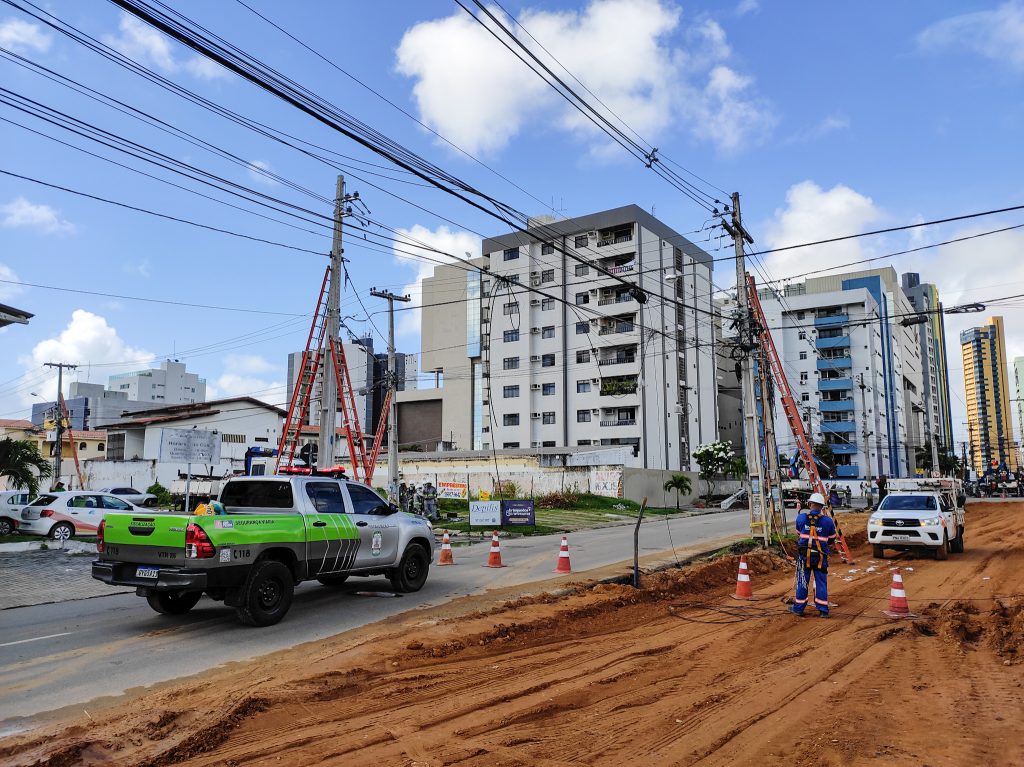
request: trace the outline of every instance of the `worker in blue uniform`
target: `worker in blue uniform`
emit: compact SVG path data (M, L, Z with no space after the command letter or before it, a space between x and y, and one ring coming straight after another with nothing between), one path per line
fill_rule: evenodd
M822 512L825 500L821 493L813 493L809 498L807 510L798 515L795 524L798 536L798 551L796 565L796 584L794 604L791 609L794 614L803 616L809 597L810 580L813 573L814 585L814 604L821 617L828 617L829 611L827 584L827 575L829 548L836 539L837 533L834 521Z

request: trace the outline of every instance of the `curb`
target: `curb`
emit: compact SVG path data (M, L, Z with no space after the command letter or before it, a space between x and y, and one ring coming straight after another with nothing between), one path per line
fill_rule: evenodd
M26 541L0 544L0 554L42 550L63 550L70 553L95 553L95 542L74 541L74 540L59 542L45 539L38 541Z

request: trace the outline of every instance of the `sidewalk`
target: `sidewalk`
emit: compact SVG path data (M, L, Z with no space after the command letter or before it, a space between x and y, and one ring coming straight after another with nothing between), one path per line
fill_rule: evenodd
M110 586L91 577L91 564L95 556L95 546L91 545L88 551L64 549L0 551L0 571L3 575L3 588L0 592L0 610L18 607L94 597L123 592L134 592L132 588L125 589ZM21 544L8 544L13 547Z

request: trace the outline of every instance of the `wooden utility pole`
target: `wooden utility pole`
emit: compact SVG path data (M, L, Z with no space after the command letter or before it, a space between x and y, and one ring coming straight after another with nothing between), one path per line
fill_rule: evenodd
M409 302L411 299L409 295L400 296L388 291L378 291L372 287L371 295L388 301L388 319L389 325L388 348L388 387L391 393L388 420L388 491L389 499L394 503L398 503L398 436L397 413L397 397L398 381L396 367L396 352L394 336L394 301Z
M58 369L58 387L56 409L56 431L55 448L53 464L53 483L60 482L62 451L63 447L62 443L64 410L62 403L62 388L63 372L65 368L72 370L76 369L77 365L66 363L51 363L44 363L44 366Z

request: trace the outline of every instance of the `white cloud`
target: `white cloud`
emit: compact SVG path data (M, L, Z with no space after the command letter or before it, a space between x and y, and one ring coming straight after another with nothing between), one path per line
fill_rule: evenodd
M225 357L224 362L224 367L229 370L235 373L246 374L258 374L280 369L280 365L275 365L259 355L230 354Z
M122 270L126 273L137 275L148 279L151 275L150 269L151 265L149 259L144 259L137 262L127 262L122 265Z
M118 35L104 35L103 42L139 64L154 66L165 73L172 73L183 69L197 78L209 80L228 77L230 73L219 65L201 56L192 56L181 63L175 58L170 39L154 28L126 13L121 16Z
M478 255L480 250L480 238L467 232L450 230L444 225L433 231L419 224L409 229L398 229L398 236L404 241L396 246L395 259L401 265L414 268L416 274L414 280L405 286L402 292L411 296L412 300L407 306L418 307L422 306L422 280L432 275L437 261L453 264L456 260L442 253L449 253L460 258L467 258L465 254ZM421 323L421 313L418 309L401 312L396 328L396 334L400 335L418 333ZM432 261L420 260L409 253L426 258ZM396 252L399 247L407 253Z
M265 173L274 171L268 162L260 160L254 160L249 163L248 173L251 179L257 182L269 185L275 186L279 183Z
M24 292L24 288L20 285L16 285L4 282L0 282L0 301L6 301ZM0 280L6 280L19 281L17 274L7 265L0 263Z
M1024 71L1024 3L1019 0L1011 0L992 10L979 11L951 17L929 26L918 35L917 43L922 50L931 52L958 48L968 50L991 60L1008 64L1017 70Z
M680 9L662 0L593 0L581 11L556 12L525 10L519 18L525 28L614 112L624 117L635 130L651 141L680 121L694 136L729 152L756 143L775 122L769 107L752 94L753 80L726 65L732 54L722 27L707 18L685 30L685 49L673 47L670 38L679 31ZM539 78L466 14L459 12L444 19L422 22L407 30L396 52L397 71L415 79L413 94L424 122L469 152L496 153L523 129L542 130L553 127L584 138L604 152L608 141L582 114L567 105ZM542 59L558 72L558 64L496 8L491 9Z
M851 125L848 118L839 114L831 114L826 116L816 124L808 128L799 131L784 141L785 144L794 144L805 143L819 139L828 134L848 129Z
M74 232L75 228L73 224L61 218L56 210L45 204L35 204L23 197L19 197L10 202L0 206L0 226L7 228L17 228L21 227L37 229L47 233L69 233Z
M52 43L52 38L44 32L40 26L19 19L11 18L0 22L0 46L19 52L34 51L44 53L48 51Z
M735 13L740 16L746 15L750 13L754 13L760 10L760 4L759 0L740 0L740 1L736 8Z
M217 378L213 388L207 385L208 399L241 396L251 396L267 403L282 406L286 396L286 384L282 381L275 381L254 376L237 374L232 372L223 374Z

